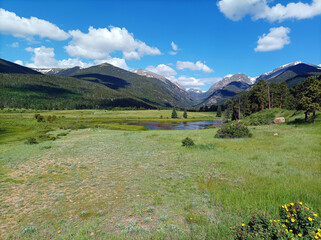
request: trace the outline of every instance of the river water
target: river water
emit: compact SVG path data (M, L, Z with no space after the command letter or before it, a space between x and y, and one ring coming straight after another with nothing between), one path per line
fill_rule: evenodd
M201 121L197 122L129 122L125 124L131 125L144 126L148 128L148 130L158 129L175 130L194 130L203 129L209 126L213 126L213 125L217 126L222 124L222 122L220 121Z

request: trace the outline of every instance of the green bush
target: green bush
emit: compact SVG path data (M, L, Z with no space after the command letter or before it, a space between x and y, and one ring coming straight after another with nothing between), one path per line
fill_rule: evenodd
M182 146L194 146L195 144L193 140L191 138L187 137L186 138L182 140Z
M35 138L31 137L30 138L29 137L25 143L28 144L32 145L33 144L38 144L37 140Z
M297 203L291 203L286 205L282 205L279 209L280 218L283 225L285 229L286 229L290 232L295 236L297 236L308 239L321 239L321 220L317 213L315 212L309 207L301 202ZM315 238L316 235L319 238Z
M256 239L287 239L288 234L285 229L282 228L280 221L270 219L267 215L263 214L255 214L250 220L247 224L242 223L242 225L234 230L235 232L235 239L239 240Z
M229 123L225 124L220 128L215 136L217 138L238 138L251 137L252 135L247 127L237 122L231 122L233 123Z
M262 214L255 214L247 224L242 223L242 225L234 229L234 233L235 239L241 240L256 239L321 239L321 222L320 218L317 213L307 206L301 202L299 203L292 203L283 205L279 208L279 212L280 220L274 220L266 215Z

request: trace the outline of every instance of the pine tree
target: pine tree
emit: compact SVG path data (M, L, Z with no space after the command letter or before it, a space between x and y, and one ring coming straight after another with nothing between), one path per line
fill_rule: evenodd
M281 109L284 104L285 99L286 95L288 92L288 88L286 84L286 82L282 81L284 82L282 82L278 85L280 97L280 107Z
M313 123L315 123L315 111L317 110L321 110L321 80L314 77L308 77L304 82L300 83L297 87L298 96L300 100L299 101L299 105L305 112L305 120L307 120L307 116L309 112L313 112Z
M187 118L187 112L188 111L184 110L183 116L186 120Z
M221 117L222 115L222 110L220 105L219 104L217 111L216 117Z
M175 108L173 108L171 118L178 118L177 112L176 112Z
M258 104L261 108L261 110L264 110L266 104L268 99L268 85L267 81L262 78L257 81L257 82L253 87L254 95Z

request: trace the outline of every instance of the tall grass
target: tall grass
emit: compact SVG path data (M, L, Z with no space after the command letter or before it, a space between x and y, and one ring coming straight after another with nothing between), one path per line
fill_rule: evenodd
M216 129L180 131L133 131L113 130L97 127L68 131L68 135L62 137L54 141L47 141L34 145L28 145L16 140L1 145L0 154L1 233L0 238L27 239L133 239L232 239L231 228L250 217L254 211L263 211L275 216L281 204L296 201L303 201L320 213L321 157L320 141L321 129L316 125L307 125L299 126L282 124L250 127L253 137L245 139L215 139ZM37 127L31 113L22 116L24 126ZM187 137L192 138L196 145L188 148L181 146L181 141ZM152 112L144 111L139 115L153 118ZM18 116L11 126L22 126ZM55 130L55 123L47 125L51 130ZM62 130L48 132L58 135ZM73 117L67 117L60 120L67 121ZM131 116L139 116L138 111ZM118 116L122 116L122 112L117 112ZM107 112L101 115L114 114ZM195 113L195 118L200 117Z

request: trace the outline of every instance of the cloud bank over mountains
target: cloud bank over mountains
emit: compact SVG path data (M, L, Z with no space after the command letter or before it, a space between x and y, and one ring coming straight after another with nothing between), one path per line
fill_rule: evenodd
M291 2L286 5L283 5L279 3L271 7L267 4L274 1L260 0L220 0L217 4L219 9L225 16L231 20L235 21L239 21L247 15L251 16L252 20L256 21L260 19L265 19L271 22L279 21L283 21L289 19L295 19L299 20L303 19L312 18L318 15L321 15L321 0L313 0L311 4L299 2L295 3Z

